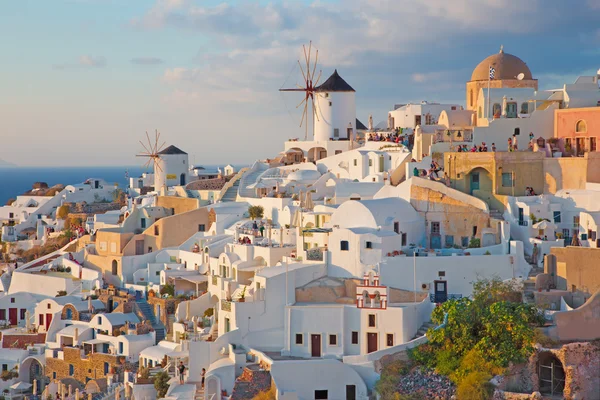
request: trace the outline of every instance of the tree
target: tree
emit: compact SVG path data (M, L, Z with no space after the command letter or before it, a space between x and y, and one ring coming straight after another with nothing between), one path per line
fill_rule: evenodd
M437 329L430 329L427 334L430 343L418 347L410 352L411 359L417 363L435 368L437 372L449 376L458 386L459 399L484 399L489 398L490 387L488 383L492 376L499 374L511 363L518 363L526 360L533 350L535 326L541 326L544 322L543 315L533 306L523 303L519 285L515 282L504 282L496 278L474 282L472 299L466 298L447 301L433 311L432 320L435 325L444 325ZM468 397L464 397L467 393L474 393Z
M66 219L70 211L68 206L67 205L63 205L59 207L57 211L57 218L62 219Z
M252 219L259 219L263 218L264 212L264 208L261 206L250 206L248 209L249 217Z
M154 387L157 392L157 398L164 398L166 394L169 387L169 383L170 377L166 371L160 371L155 375L154 380Z
M164 284L160 289L160 294L163 295L169 295L170 297L174 297L174 285L170 284Z

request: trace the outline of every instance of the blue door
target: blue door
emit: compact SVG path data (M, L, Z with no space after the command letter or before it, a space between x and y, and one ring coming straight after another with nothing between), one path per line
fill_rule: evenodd
M480 188L479 182L480 183L479 177L480 179L478 171L473 173L471 173L470 184L470 191L472 195L473 191L481 189Z
M430 248L435 249L440 249L441 247L441 235L431 235L430 246Z

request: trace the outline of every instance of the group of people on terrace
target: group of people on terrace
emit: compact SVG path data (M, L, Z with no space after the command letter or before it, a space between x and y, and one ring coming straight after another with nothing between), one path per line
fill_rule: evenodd
M408 135L402 135L396 132L388 132L386 133L370 133L368 137L368 141L383 142L387 142L399 144L403 144L406 147L408 147L410 142L409 141Z

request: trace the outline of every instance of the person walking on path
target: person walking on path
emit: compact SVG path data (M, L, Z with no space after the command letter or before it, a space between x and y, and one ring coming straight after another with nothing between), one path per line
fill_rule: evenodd
M204 368L202 368L201 377L201 388L204 389L205 379L206 369Z
M179 378L180 384L184 385L184 375L186 368L182 361L180 361L180 365L178 367L179 374Z
M264 230L265 228L263 223L261 222L259 230L260 232L260 236L263 237L264 237Z

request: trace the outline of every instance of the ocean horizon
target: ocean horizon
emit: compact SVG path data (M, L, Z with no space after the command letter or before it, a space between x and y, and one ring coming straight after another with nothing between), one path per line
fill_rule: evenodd
M103 179L110 183L117 183L120 188L127 188L129 184L127 176L132 177L140 176L145 172L152 172L152 168L147 168L140 166L97 166L47 167L31 167L9 166L0 166L0 206L5 205L8 200L22 194L31 189L34 182L45 182L50 186L61 184L67 185L81 183L90 178L96 178ZM221 165L203 165L207 168L225 167L226 163Z

